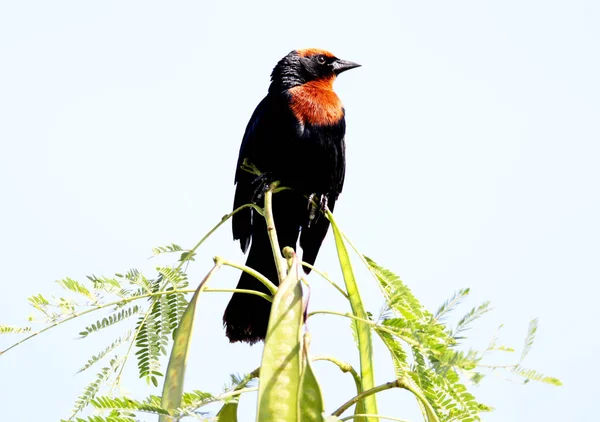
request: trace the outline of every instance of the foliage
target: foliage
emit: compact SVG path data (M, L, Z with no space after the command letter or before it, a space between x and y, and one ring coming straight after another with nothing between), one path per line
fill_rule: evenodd
M272 218L270 197L280 189L274 183L265 193L265 210L250 203L227 215L193 247L187 250L175 244L153 248L153 255L176 253L178 257L172 266L158 267L152 279L134 269L111 276L90 276L83 282L68 278L56 282L66 293L65 297L37 294L28 299L36 314L29 322L43 324L37 332L30 327L0 325L0 334L26 336L0 353L1 355L44 332L91 313L102 315L80 329L80 339L105 334L107 346L87 360L78 372L86 371L100 362L107 362L93 377L76 401L68 421L95 422L129 422L138 420L144 413L165 422L186 419L206 419L230 422L237 421L238 401L245 393L258 390L258 419L266 420L338 421L352 419L360 422L377 420L377 393L387 389L399 389L413 396L421 409L424 421L479 421L483 412L490 412L492 408L478 401L467 386L481 382L485 375L499 370L526 383L533 381L559 386L560 380L522 366L534 342L538 324L537 318L530 322L519 361L501 366L487 361L495 353L513 353L513 348L497 344L496 334L485 350L465 349L466 336L475 321L491 310L489 301L469 310L452 326L448 321L469 294L469 289L458 290L433 313L426 309L399 277L370 258L359 253L341 231L329 211L326 216L331 222L345 287L339 287L327 274L315 269L347 299L352 313L329 310L306 312L308 298L303 295L300 264L292 248L286 248L287 270L281 266L280 287L273 296L245 291L241 293L256 294L273 303L261 367L243 376L232 376L232 381L220 392L184 391L185 370L197 303L203 293L235 291L208 287L209 280L220 267L229 266L251 272L245 267L216 256L214 266L197 288L188 289L187 268L195 259L202 243L234 214L244 208L252 207L267 219ZM326 314L349 319L357 346L359 371L331 356L314 357L310 353L310 337L302 331L305 318L313 318ZM312 360L327 360L351 375L357 394L335 410L328 410L317 378L312 370ZM358 259L368 268L381 292L385 305L376 319L363 306L347 245L357 252ZM153 386L163 385L163 395L136 399L121 393L122 374L134 356L137 363L137 375ZM395 370L389 382L379 385L374 384L373 337L378 338L389 351ZM206 410L207 405L220 401L223 405L217 413ZM258 273L257 277L273 292L275 287ZM286 262L276 246L274 253L282 264ZM125 331L114 334L115 328L129 324ZM164 377L164 357L169 355L169 364ZM250 383L261 374L258 388ZM185 299L188 293L195 293L191 301ZM354 416L345 414L354 407Z

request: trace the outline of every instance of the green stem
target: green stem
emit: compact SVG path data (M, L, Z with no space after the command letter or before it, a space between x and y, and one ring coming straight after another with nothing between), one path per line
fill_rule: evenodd
M339 416L349 408L353 405L364 399L364 398L379 392L393 388L397 388L401 387L401 386L398 380L395 380L372 388L361 393L349 400L332 413L332 416Z
M231 391L223 394L219 396L217 396L217 401L221 401L227 398L242 394L244 393L258 391L258 387L250 387L248 388L242 388Z
M386 332L399 338L409 344L418 347L422 346L418 342L410 338L402 336L401 334L394 330L384 326L380 325L375 322L365 319L361 318L349 313L344 313L333 311L320 310L311 312L307 315L307 319L314 315L322 314L327 315L332 315L341 316L347 318L352 319L363 322L369 325L375 329L381 331Z
M313 271L319 275L327 281L335 288L347 299L348 299L348 294L337 284L333 281L330 278L327 274L319 270L312 265L303 261L302 260L301 265L304 267L308 268Z
M26 337L4 350L0 351L0 355L5 353L30 339L51 329L69 321L93 312L119 305L124 305L133 301L147 298L180 293L185 294L195 292L195 289L174 289L176 290L163 291L125 298L124 298L104 304L95 306L94 307L81 312L76 313L66 318L56 322ZM260 296L268 296L263 293L252 291L243 291L240 293L248 293ZM269 296L264 298L268 300L272 300ZM216 289L210 289L209 291L219 291ZM236 291L234 288L230 291Z
M362 392L362 386L361 379L359 375L355 369L349 363L341 361L333 357L329 356L325 356L319 355L321 356L314 356L310 359L313 361L328 361L338 366L341 371L345 373L349 372L352 376L354 380L357 390L357 394Z
M257 271L249 267L226 260L220 257L215 257L215 260L218 260L221 265L227 266L242 270L255 278L264 284L274 296L278 288L269 280L263 275Z
M275 226L272 204L273 191L279 186L279 181L274 181L264 195L264 215L267 227L267 231L271 245L278 274L279 283L283 282L286 276L286 266L285 261L282 255Z
M397 380L399 387L407 390L414 394L421 403L425 410L426 415L429 422L440 422L433 408L429 402L425 397L420 389L414 385L414 383L408 378L403 377Z
M206 288L202 291L207 293L211 292L226 293L239 293L255 295L261 297L270 302L273 302L273 297L267 294L253 290L245 289L222 289L210 288ZM193 290L189 291L193 293Z
M182 417L191 416L198 416L195 413L198 409L202 407L216 402L223 401L228 398L240 395L245 393L250 392L258 391L258 387L253 387L245 388L241 387L229 391L222 394L203 401L195 407L184 408L182 413L177 416L176 420L179 421Z
M241 206L236 209L230 213L223 216L220 222L218 223L199 241L197 243L192 249L188 251L190 255L193 255L196 250L222 225L234 215L244 209L248 208L252 208L260 214L263 215L263 210L259 207L253 203L249 203ZM184 265L185 261L179 263L179 265L175 268L178 270Z

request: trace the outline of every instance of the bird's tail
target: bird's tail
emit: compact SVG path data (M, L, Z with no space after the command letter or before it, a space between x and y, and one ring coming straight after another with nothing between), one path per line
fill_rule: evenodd
M265 339L271 307L271 303L259 296L243 293L234 293L223 315L223 322L226 329L226 334L231 343L240 341L252 344ZM278 284L277 271L269 241L266 235L262 236L254 234L246 265L261 273L276 285ZM259 281L243 271L236 288L254 290L269 294L269 290Z
M265 339L271 307L271 303L263 298L255 295L243 293L234 293L225 311L223 318L227 336L232 343L240 341L252 344ZM304 197L288 190L277 193L273 200L273 211L279 244L282 249L286 246L296 247L300 231L300 222L306 212L306 206ZM255 215L252 225L252 238L250 250L246 263L247 266L259 272L276 285L278 285L278 276L264 218ZM242 273L236 288L254 290L269 294L268 289L258 280L246 273Z

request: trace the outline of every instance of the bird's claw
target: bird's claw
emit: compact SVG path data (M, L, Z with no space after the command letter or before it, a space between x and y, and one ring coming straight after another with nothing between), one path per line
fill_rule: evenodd
M312 223L318 221L317 209L324 213L327 209L328 199L327 195L323 194L319 195L318 205L314 199L318 194L314 193L309 196L308 201L308 208L309 212L308 221L308 227L310 227Z
M271 173L262 173L253 180L251 184L254 188L254 194L253 192L252 202L255 203L261 200L264 194L269 188L270 182L271 184L272 178Z

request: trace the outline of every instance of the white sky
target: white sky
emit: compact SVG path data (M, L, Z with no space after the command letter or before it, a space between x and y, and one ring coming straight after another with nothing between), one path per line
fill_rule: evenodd
M0 260L3 269L0 323L24 324L29 311L25 298L36 293L61 292L52 281L66 276L83 279L85 274L110 274L136 267L150 272L160 261L147 259L153 246L173 242L189 248L231 208L236 155L247 120L267 90L270 71L277 61L294 48L321 47L364 66L341 76L335 88L347 107L347 183L336 208L337 221L364 253L398 273L431 310L460 287L472 287L472 297L462 311L489 298L496 309L472 329L473 345L485 346L497 325L504 323L502 342L520 348L529 318L540 317L539 336L526 364L565 381L563 389L534 384L522 387L492 376L473 392L496 409L485 421L588 420L595 408L597 332L600 235L599 161L600 115L600 4L592 1L316 2L140 2L15 2L0 3ZM99 334L85 341L73 341L84 324L79 322L42 336L0 358L2 420L51 422L65 416L93 373L74 376L75 371L110 340ZM248 372L258 365L261 348L227 344L220 324L228 295L206 295L202 300L186 388L218 392L230 372ZM328 353L357 364L347 321L323 316L311 323L314 353ZM227 225L201 251L191 273L195 284L211 264L212 254L244 261ZM353 394L351 380L323 362L315 365L324 388L327 407L332 411ZM414 400L404 391L387 391L380 396L380 412L420 420ZM313 275L312 309L347 309L331 289ZM316 265L339 279L333 243L329 235ZM360 289L371 312L382 306L377 287L360 271ZM391 380L389 356L378 346L376 381ZM223 269L212 285L234 287L238 274ZM135 362L125 384L140 398L149 394L135 380ZM246 398L240 407L250 421L255 404ZM15 339L3 337L1 346Z

